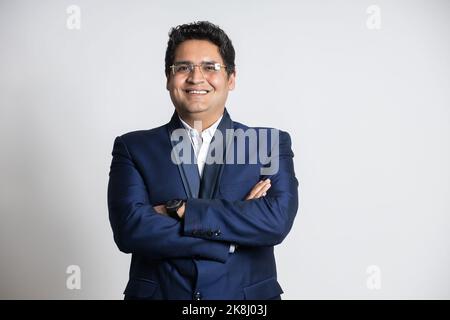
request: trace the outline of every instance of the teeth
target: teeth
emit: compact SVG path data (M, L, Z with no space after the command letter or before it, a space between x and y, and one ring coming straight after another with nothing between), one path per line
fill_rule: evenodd
M205 94L208 92L204 90L189 90L188 93L193 94Z

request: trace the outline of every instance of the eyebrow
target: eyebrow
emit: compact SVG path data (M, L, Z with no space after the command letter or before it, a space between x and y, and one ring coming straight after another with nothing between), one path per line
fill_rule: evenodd
M183 64L195 64L191 61L185 60L180 61L174 62L174 65ZM208 63L206 64L210 63L212 64L216 63L220 63L216 61L211 60L213 61L206 60L204 61L199 62L202 63Z

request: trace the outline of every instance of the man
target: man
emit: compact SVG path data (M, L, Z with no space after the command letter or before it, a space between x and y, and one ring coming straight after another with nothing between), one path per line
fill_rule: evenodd
M232 43L223 30L208 22L198 22L179 26L171 30L165 60L165 69L168 90L176 111L168 124L151 130L131 132L115 138L108 190L109 215L115 241L121 251L132 254L129 281L125 291L125 299L279 299L283 292L277 281L273 246L282 242L290 230L298 207L298 183L294 172L290 136L285 132L272 130L269 134L264 134L265 128L251 128L233 121L225 108L228 92L234 88L236 74L234 61L235 55ZM255 159L255 155L263 153L264 146L271 159ZM253 147L247 149L246 138Z

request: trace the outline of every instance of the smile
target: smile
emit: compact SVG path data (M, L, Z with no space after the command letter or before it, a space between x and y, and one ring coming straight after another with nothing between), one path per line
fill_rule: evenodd
M210 91L206 90L185 90L185 92L191 95L205 95Z

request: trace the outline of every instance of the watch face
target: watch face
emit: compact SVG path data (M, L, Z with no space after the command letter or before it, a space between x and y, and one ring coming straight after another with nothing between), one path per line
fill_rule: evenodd
M176 200L169 200L166 204L166 208L173 208L178 206L182 200L174 199Z

